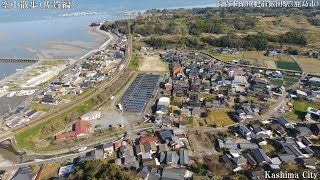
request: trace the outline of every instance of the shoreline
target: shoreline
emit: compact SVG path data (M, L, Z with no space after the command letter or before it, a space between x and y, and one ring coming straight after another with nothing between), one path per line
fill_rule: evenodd
M92 34L90 35L96 36L93 38L95 38L94 42L96 46L90 51L80 57L75 57L65 58L68 59L83 59L90 55L91 54L97 51L97 49L102 49L107 46L110 42L112 38L112 37L111 33L98 29L101 27L99 26L97 27L89 27L87 31L87 33ZM35 66L41 62L42 61L38 61L38 62L33 63L28 66L25 67L21 70L9 75L2 79L0 79L0 86L4 86L4 83L8 82L12 78L19 75L23 74L26 69L29 69ZM45 58L41 60L60 59L64 59L62 58ZM98 41L101 39L102 43Z
M203 8L211 7L213 8L217 8L217 3L208 3L210 4L197 5L181 6L170 7L160 8L145 9L139 10L135 10L123 12L116 13L116 15L121 15L131 17L135 17L140 15L141 14L145 14L146 12L146 11L154 9L158 10L162 10L169 9L167 10L182 9L186 9Z

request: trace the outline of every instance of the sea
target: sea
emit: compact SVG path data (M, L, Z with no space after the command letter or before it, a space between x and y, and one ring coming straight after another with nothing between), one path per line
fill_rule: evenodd
M166 9L181 8L204 7L215 6L215 0L123 0L119 1L111 0L72 0L72 8L62 8L61 3L59 8L53 8L53 0L25 0L31 5L34 1L37 6L27 9L21 6L14 6L14 2L18 3L21 1L15 0L6 0L10 5L0 7L0 58L43 58L47 59L54 58L74 58L81 57L86 52L99 46L102 41L97 41L97 36L88 32L89 25L93 22L99 22L109 20L116 20L129 17L122 14L127 13L144 11L150 9ZM10 75L18 69L22 68L31 64L18 62L12 63L8 63L0 62L0 79ZM40 8L40 4L44 4L45 2L49 2L49 9Z

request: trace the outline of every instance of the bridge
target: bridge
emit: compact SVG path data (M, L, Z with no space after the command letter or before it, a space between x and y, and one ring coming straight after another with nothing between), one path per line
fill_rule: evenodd
M25 58L0 58L0 62L36 62L40 61L39 59Z

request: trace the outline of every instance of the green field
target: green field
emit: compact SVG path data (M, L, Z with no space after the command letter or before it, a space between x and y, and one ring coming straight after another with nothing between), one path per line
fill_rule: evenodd
M289 87L293 85L298 82L299 82L299 79L294 77L292 77L284 76L283 79L275 78L269 78L269 82L274 85L277 86L282 86Z
M77 106L69 111L59 115L48 121L38 124L23 131L15 135L15 139L17 143L17 145L21 148L33 149L37 149L41 148L36 146L36 143L42 140L44 140L49 139L53 137L54 133L60 130L63 130L68 124L66 121L66 117L71 114L73 119L76 119L87 110L92 108L94 105L92 98L84 103ZM55 148L46 147L45 150L51 150Z
M275 62L278 68L283 69L298 71L301 71L300 67L294 62L276 61L278 62Z
M225 111L221 110L209 110L208 113L208 117L207 115L206 121L208 125L214 125L214 123L217 127L221 127L233 124L234 122Z
M284 82L282 79L274 78L270 78L269 80L271 84L275 85L276 86L283 86Z
M315 109L320 109L320 103L312 102L306 101L308 100L296 99L298 100L294 100L293 105L293 111L286 114L285 117L291 120L297 120L295 121L304 120L305 118L305 116L307 112L307 108L310 107L317 108Z
M295 84L300 81L298 78L285 76L286 77L283 77L285 87L289 87Z
M37 102L33 102L29 104L29 107L35 110L40 111L46 112L51 110L53 107L53 106L45 104L42 104Z

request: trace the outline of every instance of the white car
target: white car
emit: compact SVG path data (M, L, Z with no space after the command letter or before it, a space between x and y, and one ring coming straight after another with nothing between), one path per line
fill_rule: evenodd
M85 151L87 148L88 147L82 147L77 150L80 152Z

